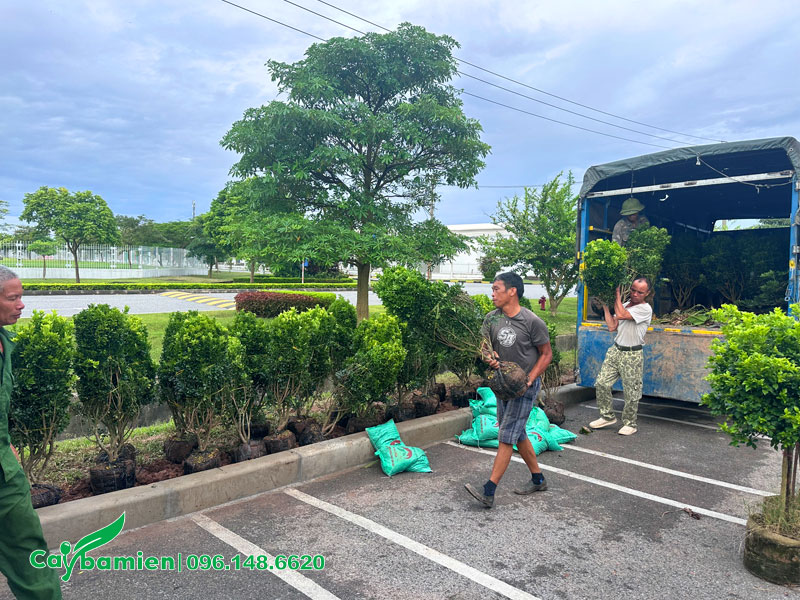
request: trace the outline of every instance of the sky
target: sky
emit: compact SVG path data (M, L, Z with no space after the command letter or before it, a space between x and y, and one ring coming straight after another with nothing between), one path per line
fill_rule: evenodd
M489 223L499 201L571 170L579 184L589 166L675 147L777 136L800 136L800 77L796 74L800 48L800 4L795 0L662 0L656 3L633 0L512 0L411 0L387 2L344 0L234 0L240 6L322 38L360 35L350 29L300 9L297 4L362 31L383 31L337 8L392 30L404 20L458 40L456 57L520 83L514 83L461 63L460 70L518 93L512 93L467 77L452 80L455 87L512 109L464 94L464 113L482 123L482 140L493 147L474 189L441 188L437 216L445 224ZM9 204L9 224L17 222L24 195L44 186L65 187L71 191L89 190L103 197L115 214L143 215L158 222L188 219L205 211L230 178L229 169L239 158L218 143L246 109L281 99L265 65L269 59L296 63L315 39L220 0L30 0L0 0L0 198ZM601 123L545 105L543 101L611 124ZM570 123L570 127L519 111Z

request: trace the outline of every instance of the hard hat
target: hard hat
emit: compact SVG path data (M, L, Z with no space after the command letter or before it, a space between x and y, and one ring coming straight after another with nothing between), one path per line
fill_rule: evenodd
M644 209L644 205L640 201L634 197L630 197L623 202L620 213L622 216L626 216L634 214L639 212Z

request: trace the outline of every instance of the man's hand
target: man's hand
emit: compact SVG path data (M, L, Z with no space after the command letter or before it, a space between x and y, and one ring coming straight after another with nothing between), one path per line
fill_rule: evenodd
M489 366L489 367L496 370L500 368L499 360L499 356L496 351L492 351L491 355L483 357L485 361Z

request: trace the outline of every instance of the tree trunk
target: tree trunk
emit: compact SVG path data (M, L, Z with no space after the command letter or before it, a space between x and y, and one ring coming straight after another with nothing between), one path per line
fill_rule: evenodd
M43 279L46 279L46 258L47 257L43 256Z
M250 274L250 284L254 283L254 275L256 264L255 258L250 261L250 270L249 268Z
M209 278L210 280L213 276L213 262L209 261L208 279Z
M369 263L364 264L358 263L357 266L358 277L357 282L357 301L356 306L358 323L368 318L369 314L368 296L369 290L369 279L371 268Z
M70 244L70 250L73 255L75 263L74 265L75 269L75 277L76 283L80 283L79 269L78 260L78 256L77 251L78 247L76 246L73 248Z

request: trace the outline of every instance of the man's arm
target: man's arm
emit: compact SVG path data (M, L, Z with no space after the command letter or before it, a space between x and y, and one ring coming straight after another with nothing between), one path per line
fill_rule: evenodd
M622 305L620 289L618 286L616 289L615 302L615 312L617 320L633 320L633 317L628 310Z
M618 320L615 315L611 314L607 305L603 302L604 319L610 332L616 331L618 324Z
M528 376L527 384L529 388L535 380L544 372L552 360L552 349L549 341L545 343L537 346L539 352L539 356Z

